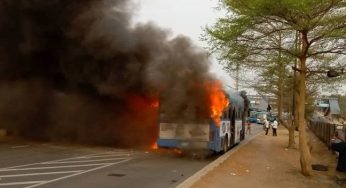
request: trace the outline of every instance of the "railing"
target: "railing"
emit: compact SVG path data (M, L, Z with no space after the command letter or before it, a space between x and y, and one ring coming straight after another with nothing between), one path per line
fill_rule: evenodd
M311 131L328 146L330 146L331 142L330 144L331 139L334 137L336 130L338 133L340 138L341 138L344 140L346 140L346 133L345 135L346 129L346 125L343 125L326 122L320 121L309 120L308 126Z

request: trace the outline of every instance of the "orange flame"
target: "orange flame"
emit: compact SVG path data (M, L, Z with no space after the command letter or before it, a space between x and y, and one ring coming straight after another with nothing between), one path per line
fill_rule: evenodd
M158 99L154 99L151 103L151 107L156 108L160 107L159 106L159 100Z
M157 132L158 111L159 105L159 101L157 96L138 95L132 94L127 94L127 103L128 103L127 107L128 109L124 117L127 121L127 126L124 126L124 130L131 132L140 140L141 146L145 146L148 148L152 148L155 141L156 141L158 133ZM145 134L142 134L138 137L138 133L145 132ZM131 129L136 129L135 131Z
M217 127L218 126L219 126L221 119L222 114L225 108L227 108L229 104L229 100L227 99L225 94L222 88L222 85L220 81L214 81L216 82L211 82L207 83L207 88L209 96L210 104L210 116L214 121Z
M151 147L151 149L156 150L158 149L158 145L156 141Z

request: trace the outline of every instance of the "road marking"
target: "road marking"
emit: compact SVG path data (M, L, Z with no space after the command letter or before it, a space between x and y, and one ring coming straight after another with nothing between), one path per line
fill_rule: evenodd
M117 164L119 164L125 162L126 162L132 159L133 158L131 158L121 161L117 162L102 166L98 167L85 171L84 171L74 174L62 177L47 181L43 182L30 186L24 187L27 188L31 188L40 186L46 184L54 182L65 179L79 175L83 174L97 170L110 166Z
M6 186L19 185L34 184L44 183L46 181L27 181L23 182L19 182L5 183L0 183L0 186Z
M0 172L14 171L18 171L33 170L48 169L61 168L65 168L82 167L95 166L99 166L111 164L112 163L98 163L96 164L87 164L75 165L61 166L57 166L41 167L24 168L14 169L0 169Z
M129 153L125 153L123 154L112 154L102 155L88 156L79 157L79 159L83 159L98 158L113 157L122 156L130 156L130 155Z
M56 164L71 163L77 163L92 162L107 161L118 160L125 159L127 158L110 158L108 159L102 159L88 160L72 161L64 161L48 162L44 162L40 164Z
M105 155L120 153L129 153L132 151L126 150L116 150L114 151L109 151L100 153L96 153L88 155L89 156Z
M3 178L24 177L43 177L49 175L61 174L57 178L53 179L49 178L45 178L45 180L35 181L10 182L4 183L0 183L0 186L7 186L24 185L25 188L30 188L39 186L53 182L65 179L86 173L94 171L114 165L126 162L133 159L125 156L130 156L129 153L108 153L96 153L88 155L68 158L43 162L34 163L3 168L0 168L0 172L3 172L3 175L0 175L0 181L2 177ZM35 170L44 170L46 169L53 169L53 171L46 172L42 171L35 172ZM25 170L34 170L33 172L25 173ZM15 172L15 174L8 174L5 172L11 172ZM78 169L80 167L88 167L84 169ZM67 170L63 168L68 168L72 171ZM92 163L90 164L82 164L84 163ZM85 159L92 159L90 160L83 160ZM35 166L33 165L42 165L40 166ZM43 165L49 165L47 166L41 166Z
M12 146L11 149L23 148L31 146L29 145L20 145L18 146Z
M91 154L83 156L73 157L67 158L56 160L49 161L43 162L33 163L22 165L8 167L2 168L0 169L8 169L17 168L24 167L28 166L39 165L43 163L55 162L68 160L75 159L80 159L80 157L86 157L96 155L102 155L98 153L95 154ZM107 154L109 153L108 151Z
M92 154L81 156L68 158L55 160L51 161L46 161L49 162L56 162L69 160L78 159L86 158L95 156L99 156L104 155L101 153L96 153ZM120 154L126 155L128 153L117 153ZM105 153L104 154L109 155L112 153L107 153L109 152ZM116 155L114 152L112 155ZM45 163L44 161L43 163Z
M52 172L48 172L34 173L20 174L4 175L0 175L1 178L18 177L27 176L32 176L45 175L60 174L74 173L78 173L83 171L81 170L77 170L79 171L66 171Z

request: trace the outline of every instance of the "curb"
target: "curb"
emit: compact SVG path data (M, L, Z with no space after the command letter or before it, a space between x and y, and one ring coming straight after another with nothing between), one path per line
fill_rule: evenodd
M177 186L176 188L188 188L190 187L198 181L216 167L220 165L222 163L233 154L243 147L245 146L252 140L261 134L263 134L263 132L261 131L255 135L247 140L243 142L242 142L237 146L221 156L214 161L203 168L187 179Z

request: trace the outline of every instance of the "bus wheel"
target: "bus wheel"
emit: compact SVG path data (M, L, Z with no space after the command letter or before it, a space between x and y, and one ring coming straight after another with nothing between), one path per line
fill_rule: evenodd
M226 153L227 152L229 147L228 146L228 136L226 135L223 140L223 152Z

